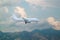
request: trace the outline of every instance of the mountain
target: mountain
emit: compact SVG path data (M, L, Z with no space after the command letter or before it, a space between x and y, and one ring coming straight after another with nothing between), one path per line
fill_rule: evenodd
M48 29L40 30L37 29L30 32L26 31L20 32L13 32L15 33L7 32L1 32L0 30L0 40L60 40L60 30L55 30L51 28Z

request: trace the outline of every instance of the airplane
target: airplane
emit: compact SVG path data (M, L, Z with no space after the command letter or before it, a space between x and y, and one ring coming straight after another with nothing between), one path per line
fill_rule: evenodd
M14 13L12 16L13 21L18 22L25 22L25 24L35 22L37 22L35 23L39 22L39 19L35 18L23 18L25 17L21 18L23 17L18 18Z

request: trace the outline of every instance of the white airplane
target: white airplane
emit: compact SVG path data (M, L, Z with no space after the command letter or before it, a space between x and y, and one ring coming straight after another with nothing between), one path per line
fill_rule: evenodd
M39 19L35 18L21 18L23 17L19 18L14 14L13 13L12 19L16 22L25 22L25 24L33 22L39 22Z

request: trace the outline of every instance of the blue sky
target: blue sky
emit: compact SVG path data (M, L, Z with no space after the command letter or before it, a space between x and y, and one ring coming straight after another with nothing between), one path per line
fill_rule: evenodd
M41 25L40 24L43 24L46 23L47 25L50 25L48 23L46 23L46 19L48 19L49 17L52 17L55 18L56 21L60 21L60 0L0 0L0 29L1 31L20 31L20 29L24 31L24 30L31 30L32 27L34 28L32 30L34 29L36 29L36 27L34 25L37 25L37 30L39 27L42 29L44 28L48 28L48 27L44 27L42 28L40 27ZM18 7L21 7L24 8L24 11L26 13L27 17L34 17L40 19L41 23L38 24L27 24L26 26L25 24L21 24L19 25L18 23L17 24L12 23L13 22L12 19L10 18L12 16L12 14L14 14L14 8L18 6ZM28 27L28 25L32 25ZM59 22L59 25L60 25L60 22ZM16 27L19 26L19 27ZM17 25L18 24L18 25ZM23 25L24 25L24 26ZM39 26L38 26L39 25ZM60 27L60 26L59 27Z

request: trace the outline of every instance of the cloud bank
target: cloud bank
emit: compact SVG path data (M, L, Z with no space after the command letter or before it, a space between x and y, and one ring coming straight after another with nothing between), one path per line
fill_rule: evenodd
M13 6L14 4L14 6L19 4L22 0L0 0L0 7L5 6Z
M53 7L58 8L60 8L60 0L24 0L31 5L34 5L39 6L43 8Z
M22 18L26 18L27 16L24 8L18 6L16 7L15 8L14 12L21 15Z
M56 21L54 17L49 17L47 20L50 24L54 26L54 29L59 30L60 30L60 21Z
M42 21L44 22L41 22L41 19L39 23L30 23L26 24L22 23L14 23L11 19L5 22L2 22L4 29L1 30L4 32L14 32L27 31L31 31L37 29L41 30L45 29L52 28L56 30L60 30L60 22L59 21L55 21L57 20L53 17L48 17L46 21L46 19ZM1 25L1 24L0 23L0 25ZM6 26L6 27L5 28L5 26Z
M3 12L8 13L8 8L7 7L3 7Z
M45 8L52 7L52 8L60 8L60 0L23 0L23 3L22 0L0 0L0 7L2 7L2 8L0 8L0 19L1 21L0 21L0 26L2 28L2 31L8 31L8 32L13 31L14 32L14 31L24 31L25 30L29 31L29 30L34 30L34 29L43 29L43 28L50 28L51 27L51 24L54 29L56 29L56 30L60 30L60 22L59 21L56 21L56 19L54 17L49 17L49 18L47 18L47 21L41 21L41 19L40 19L41 22L39 24L32 23L32 24L27 24L26 25L24 24L23 23L21 24L21 23L15 23L12 21L12 19L9 19L9 17L11 16L11 14L15 12L15 13L19 14L21 17L25 17L26 19L27 15L26 15L26 11L27 11L28 14L30 15L29 13L31 13L31 16L34 16L35 15L35 17L38 16L39 18L42 17L43 18L43 16L40 15L45 15L40 11L40 8L46 9ZM50 8L49 11L46 12L43 11L44 13L48 13L48 12L50 13L51 11L54 11L55 9L50 11ZM35 6L36 6L36 8L37 8L38 5L38 9L35 9ZM56 9L58 13L59 11L58 9ZM35 14L35 10L38 12ZM20 6L23 6L24 8L21 7ZM26 8L26 11L25 10L24 8ZM43 19L46 20L45 18ZM13 9L15 7L15 9ZM14 12L12 10L14 10ZM55 12L55 14L57 13ZM8 14L6 14L7 12ZM38 15L36 15L38 13ZM46 15L48 17L47 15L49 14ZM54 15L54 14L51 14ZM42 13L40 14L40 13ZM6 15L8 15L6 16ZM21 2L22 2L22 3ZM21 4L20 3L21 3ZM33 6L33 7L32 7ZM34 9L33 9L34 8ZM32 9L33 9L33 10ZM35 9L35 10L34 10ZM32 11L32 12L31 12ZM33 11L34 11L34 12ZM8 13L9 12L9 13ZM52 12L53 13L53 12ZM34 13L34 14L33 14ZM50 15L51 16L51 15ZM56 15L55 15L56 16ZM45 16L44 16L45 17ZM59 16L58 16L59 17ZM5 20L6 19L6 20ZM8 19L8 20L7 19ZM1 30L1 29L0 30Z

